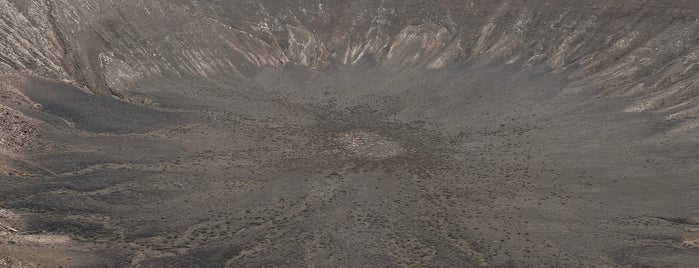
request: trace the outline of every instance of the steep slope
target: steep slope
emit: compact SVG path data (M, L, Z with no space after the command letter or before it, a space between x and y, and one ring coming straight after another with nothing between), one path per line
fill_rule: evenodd
M610 87L608 94L629 94L641 98L629 111L667 108L677 113L673 117L696 114L696 99L698 40L697 1L410 1L406 2L376 1L309 1L289 2L267 1L208 1L203 3L186 1L34 1L28 2L3 0L3 63L13 69L53 78L66 79L99 92L109 90L117 92L138 91L138 82L163 76L169 79L195 77L227 82L231 80L249 78L255 66L275 66L295 64L317 68L371 62L384 67L402 69L415 67L439 68L466 61L499 62L523 66L546 65L554 72L573 70L573 76L597 87Z

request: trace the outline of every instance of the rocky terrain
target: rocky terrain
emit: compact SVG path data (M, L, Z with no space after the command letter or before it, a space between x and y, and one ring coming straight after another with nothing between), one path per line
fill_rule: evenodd
M0 267L656 267L699 267L699 1L685 0L570 1L566 0L497 1L435 0L374 1L120 0L0 0L0 261Z

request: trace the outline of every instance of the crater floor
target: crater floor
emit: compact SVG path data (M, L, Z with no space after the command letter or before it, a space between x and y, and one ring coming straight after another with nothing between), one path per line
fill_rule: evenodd
M153 105L131 104L106 96L92 95L62 83L34 79L23 87L23 93L42 107L21 109L36 119L42 144L25 158L15 158L15 166L27 171L24 176L2 176L1 203L25 219L0 247L6 262L41 265L139 267L256 266L474 266L633 266L638 265L692 267L697 265L695 190L697 166L696 137L646 115L613 111L623 100L589 102L587 93L558 94L542 100L522 96L543 94L556 85L556 76L536 71L495 82L479 72L507 74L507 69L474 67L472 77L463 80L460 66L457 73L446 70L406 77L396 73L381 91L354 81L328 87L323 81L333 74L316 73L314 79L279 82L299 85L284 91L271 87L233 96L213 92L192 97L153 91ZM344 70L359 79L375 75L371 72ZM443 84L443 74L455 84ZM352 91L331 90L351 87Z

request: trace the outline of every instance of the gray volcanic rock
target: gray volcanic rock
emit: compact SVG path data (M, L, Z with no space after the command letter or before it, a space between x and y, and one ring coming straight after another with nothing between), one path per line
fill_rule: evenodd
M3 130L0 133L0 150L10 150L27 146L29 142L33 141L36 135L36 130L27 120L22 114L14 110L0 105L0 130Z
M2 0L2 31L3 63L15 69L53 78L67 79L97 91L111 90L117 92L139 91L139 83L147 79L188 79L192 77L224 82L248 78L255 72L253 66L303 65L315 68L371 62L382 67L397 69L420 67L431 69L440 68L467 61L496 62L520 66L545 65L553 72L570 71L572 76L599 87L613 86L606 94L632 94L640 99L628 109L635 111L673 107L679 114L696 116L696 80L699 26L696 13L699 4L695 1L536 1L307 1L289 2L267 1L21 1Z
M376 266L439 267L694 267L699 266L697 180L699 172L699 2L690 0L561 1L409 0L400 1L158 0L0 0L0 163L0 203L12 220L0 224L15 231L0 233L0 266L127 267L372 267Z

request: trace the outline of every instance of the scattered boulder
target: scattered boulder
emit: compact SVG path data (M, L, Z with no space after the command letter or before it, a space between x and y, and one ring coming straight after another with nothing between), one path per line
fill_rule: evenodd
M18 111L5 106L0 105L0 151L9 152L18 152L31 146L35 141L37 137L37 129L30 123L28 118Z

